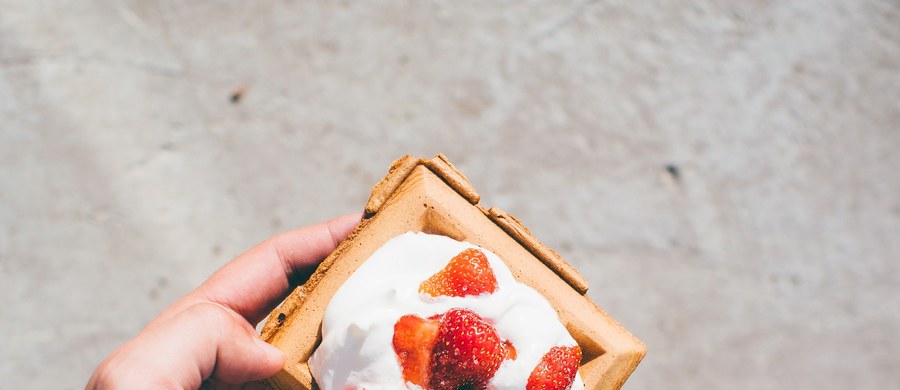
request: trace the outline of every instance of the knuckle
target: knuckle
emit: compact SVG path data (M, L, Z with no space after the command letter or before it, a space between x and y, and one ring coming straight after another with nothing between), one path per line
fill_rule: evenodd
M113 389L120 388L125 383L120 372L115 370L110 370L108 364L103 363L96 370L91 379L87 388L91 390L96 390Z
M192 305L187 311L193 315L209 318L222 319L228 319L231 315L221 306L213 303L207 302L203 302Z
M207 328L216 329L223 333L227 332L235 326L236 319L230 311L224 307L218 304L207 302L195 304L186 310L189 315L200 321L202 326Z

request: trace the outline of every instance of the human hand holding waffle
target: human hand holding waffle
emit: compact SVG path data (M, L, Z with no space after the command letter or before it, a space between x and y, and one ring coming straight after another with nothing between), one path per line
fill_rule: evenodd
M260 340L254 328L296 285L303 284L316 267L360 221L361 214L352 214L283 234L264 241L227 264L196 289L180 299L164 311L134 338L109 355L96 370L87 385L88 389L148 388L172 389L226 388L269 377L282 369L285 355L276 348Z
M88 387L126 387L150 383L151 388L235 387L228 385L265 378L261 383L275 390L395 390L399 388L442 390L478 389L505 390L618 390L646 353L646 347L587 297L588 281L554 251L539 242L521 222L501 209L481 206L478 191L442 154L428 160L406 156L394 162L388 174L373 189L363 215L348 216L266 241L219 271L209 281L165 311L136 338L109 357L96 372ZM250 326L271 311L259 339ZM278 306L291 284L300 285Z

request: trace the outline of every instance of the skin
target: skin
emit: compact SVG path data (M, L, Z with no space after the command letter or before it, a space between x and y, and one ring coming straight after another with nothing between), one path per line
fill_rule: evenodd
M259 339L253 325L259 322L286 297L292 287L305 282L315 268L360 221L361 214L351 214L322 223L282 234L264 241L225 265L200 286L174 303L153 320L134 338L109 355L98 367L88 382L86 389L144 388L149 389L248 389L257 387L254 381L272 376L280 370L285 358L281 351Z

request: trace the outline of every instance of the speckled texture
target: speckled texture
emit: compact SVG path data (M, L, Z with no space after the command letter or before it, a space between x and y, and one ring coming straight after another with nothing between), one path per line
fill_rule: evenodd
M591 296L646 343L650 352L624 389L884 389L900 387L900 177L900 6L892 0L758 1L407 3L232 1L203 2L118 0L48 1L0 0L0 305L0 330L8 336L0 346L0 376L10 388L79 388L99 360L135 332L167 304L196 285L221 264L268 235L361 208L391 160L407 153L422 156L443 152L467 175L485 200L512 213L588 278Z

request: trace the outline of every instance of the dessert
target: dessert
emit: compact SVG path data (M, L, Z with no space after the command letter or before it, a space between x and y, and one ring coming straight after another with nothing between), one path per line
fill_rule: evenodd
M537 358L532 352L526 381L539 388L543 384L563 381L573 374L572 363L578 361L577 373L587 389L619 389L646 353L644 345L595 304L585 293L589 287L586 280L557 254L542 244L516 219L499 209L481 207L479 194L445 157L439 155L430 161L406 156L394 162L387 176L374 187L362 222L319 267L306 284L299 287L270 316L262 331L261 338L286 352L286 361L282 371L264 382L274 389L318 389L311 370L316 364L312 354L329 341L323 333L330 325L324 325L326 308L345 283L386 243L409 232L443 236L469 248L482 248L488 260L495 254L508 271L492 266L497 281L496 295L504 290L504 275L507 271L515 281L529 287L549 303L574 345L563 342L556 343ZM450 306L429 311L397 312L395 320L400 336L395 346L392 338L387 351L378 351L390 357L396 374L426 383L436 376L450 385L460 380L464 383L483 382L484 372L472 378L459 378L431 361L448 354L431 344L440 338L453 337L456 344L476 346L479 359L500 360L499 364L485 364L488 373L497 366L491 381L502 381L505 376L503 366L511 361L524 361L524 352L507 330L498 331L495 339L482 323L499 328L486 314ZM449 265L449 260L463 251L457 251L412 285L414 296L449 300L473 297L451 297L460 285L452 276L471 272L455 272L451 266L442 277L430 278ZM486 293L492 284L489 278L477 275L467 288ZM478 338L466 338L466 332L452 332L453 324L463 324L478 331ZM464 269L479 261L468 257L458 266ZM402 370L397 351L404 353ZM576 344L580 352L580 359L574 349Z
M560 322L554 309L536 290L516 281L501 259L486 249L439 235L409 232L393 238L373 253L339 288L326 308L322 328L322 341L308 361L317 384L323 389L401 389L415 385L422 388L453 389L469 386L476 388L524 389L527 383L552 382L552 374L566 370L553 370L553 366L577 354L560 386L534 388L582 389L583 385L576 372L580 358L580 348ZM547 354L548 363L541 363Z

